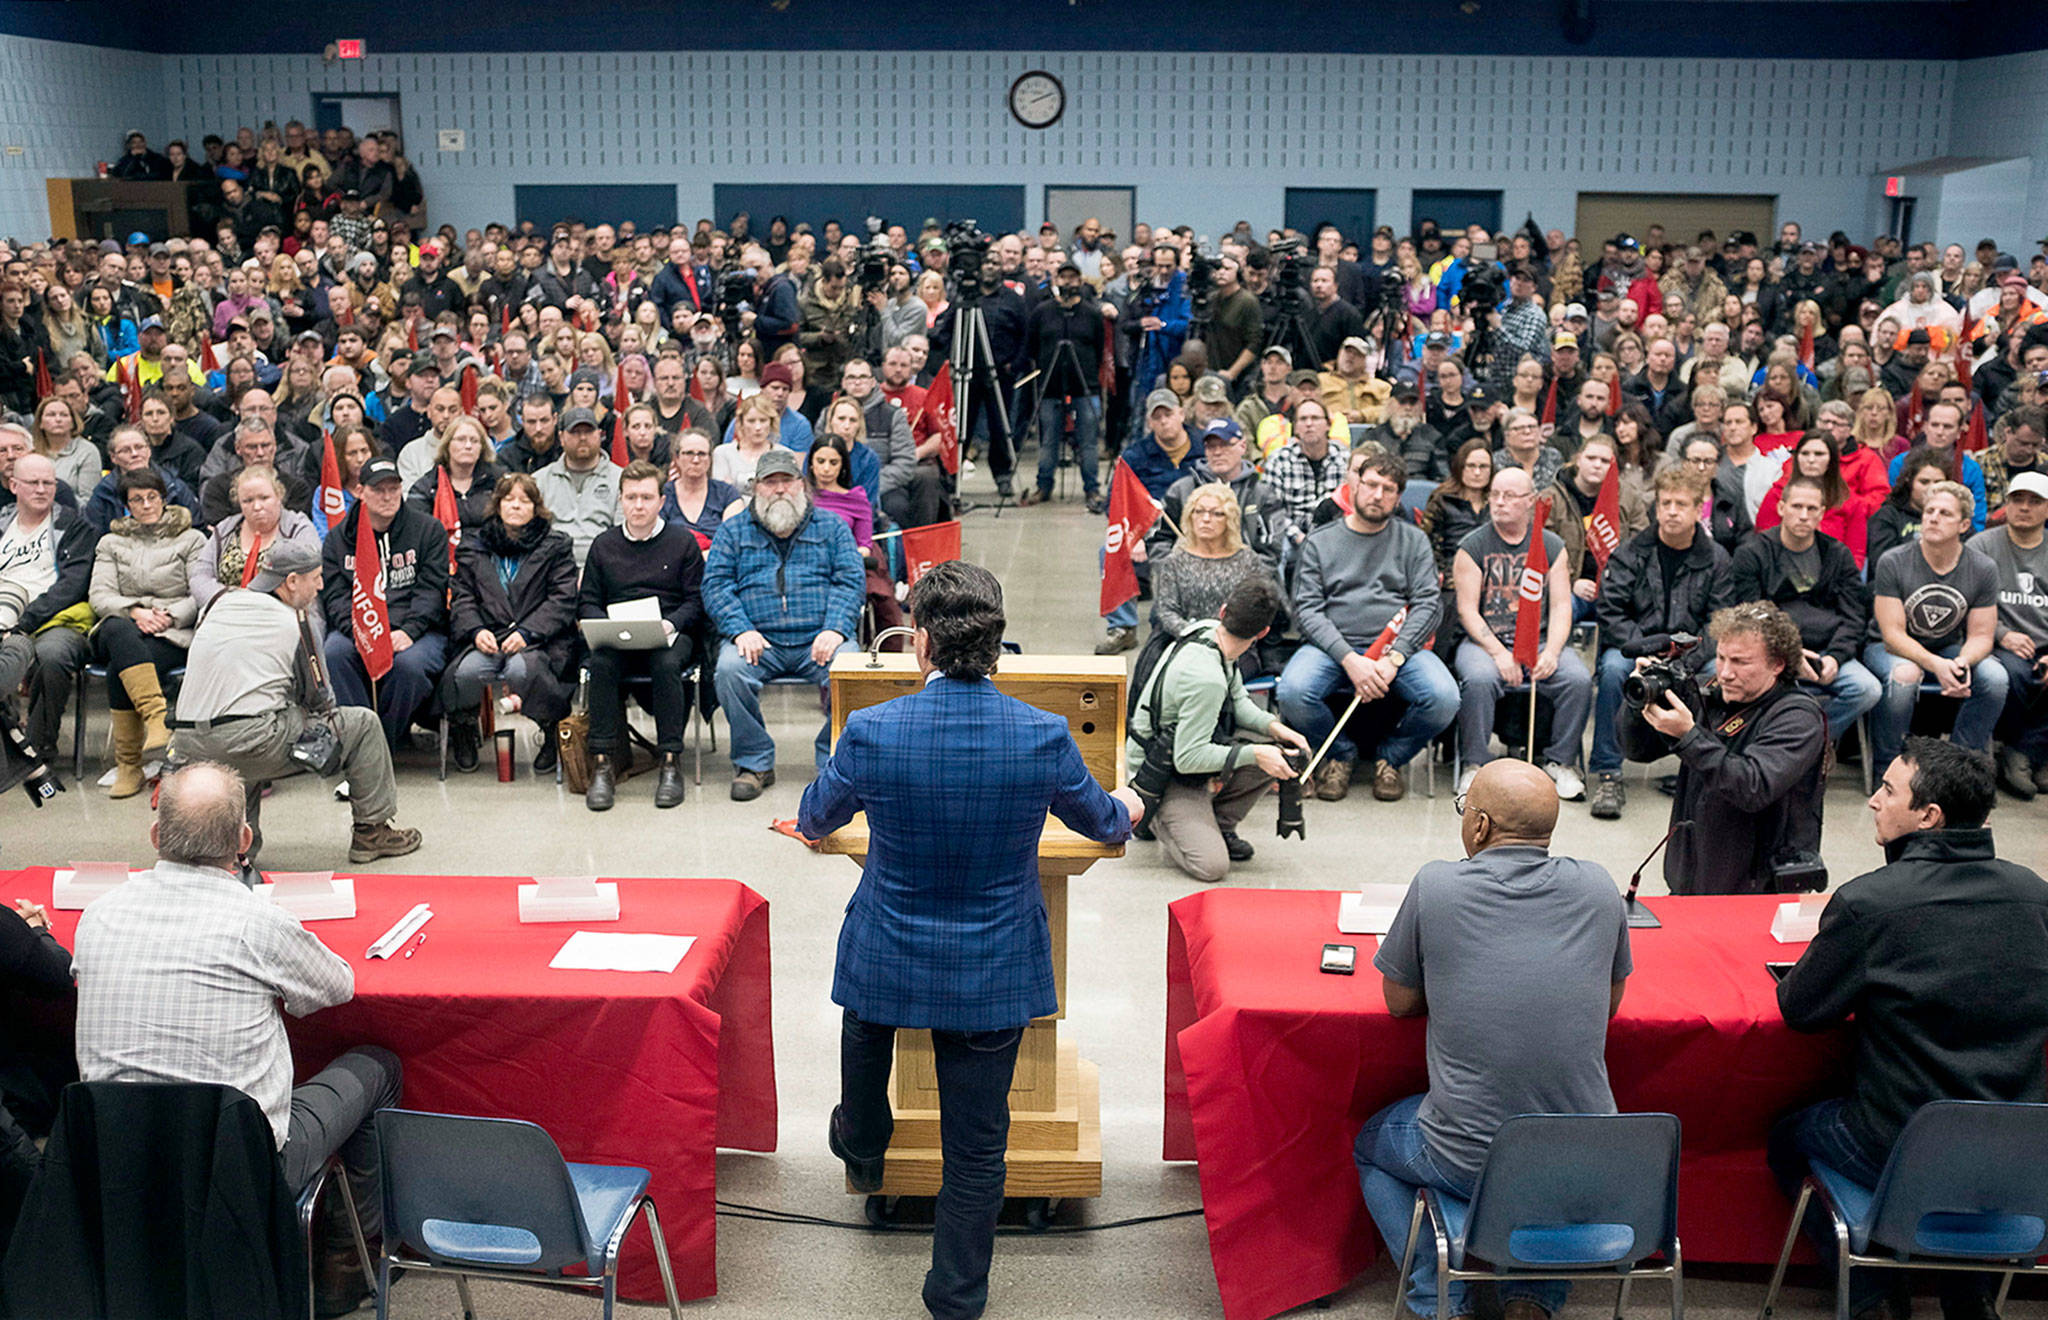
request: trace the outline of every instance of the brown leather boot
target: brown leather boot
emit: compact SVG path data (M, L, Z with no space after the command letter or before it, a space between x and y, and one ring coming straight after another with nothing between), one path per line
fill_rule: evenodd
M114 799L124 799L138 795L144 787L143 762L144 720L135 710L112 710L111 717L116 776L109 795Z
M155 666L141 663L120 671L118 677L129 696L143 727L142 754L145 760L161 760L170 743L170 732L167 722L167 703L163 695Z

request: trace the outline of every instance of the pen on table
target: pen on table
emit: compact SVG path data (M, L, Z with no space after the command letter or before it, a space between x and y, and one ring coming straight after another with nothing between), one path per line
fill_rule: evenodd
M426 931L421 931L410 947L408 947L403 957L407 959L412 958L417 949L424 944L426 936Z

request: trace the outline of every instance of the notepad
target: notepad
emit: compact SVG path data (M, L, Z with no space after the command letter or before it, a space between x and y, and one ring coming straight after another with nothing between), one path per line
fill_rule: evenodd
M1405 883L1369 883L1341 896L1337 927L1342 933L1383 935L1388 931L1410 887Z
M302 922L322 920L351 919L356 916L356 898L352 877L335 877L331 871L317 872L266 872L269 883L256 886L256 892Z
M567 970L600 970L672 973L694 944L696 937L653 933L629 933L576 931L564 944L549 964L551 968Z
M616 602L607 607L606 618L613 621L659 621L662 617L661 603L657 597L648 596Z
M72 867L56 870L53 876L51 908L59 910L80 910L128 880L133 873L124 862L76 862Z

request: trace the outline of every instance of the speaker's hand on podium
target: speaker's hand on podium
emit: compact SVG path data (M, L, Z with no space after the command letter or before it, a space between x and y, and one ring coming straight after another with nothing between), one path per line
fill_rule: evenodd
M1110 796L1127 807L1133 825L1140 823L1145 815L1144 804L1133 788L1126 786L1111 791Z

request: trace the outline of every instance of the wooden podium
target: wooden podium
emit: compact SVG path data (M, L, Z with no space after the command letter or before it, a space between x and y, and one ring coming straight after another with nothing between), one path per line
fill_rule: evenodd
M1005 1192L1007 1197L1057 1199L1100 1196L1102 1162L1098 1069L1058 1034L1066 1006L1068 880L1101 859L1123 855L1123 844L1104 845L1082 837L1049 816L1039 847L1039 869L1050 931L1058 1009L1052 1017L1034 1020L1024 1031L1009 1099L1011 1112ZM1126 672L1121 658L1004 655L993 681L1007 695L1066 718L1090 772L1106 790L1122 784ZM930 1034L922 1030L898 1031L892 1090L895 1130L886 1158L883 1196L934 1196L939 1190L942 1168L937 1081ZM831 667L832 733L835 744L850 713L916 690L922 681L912 655L850 652L838 656ZM820 851L865 859L869 835L862 815L821 842Z

